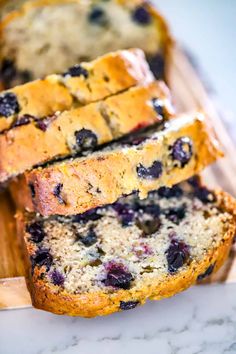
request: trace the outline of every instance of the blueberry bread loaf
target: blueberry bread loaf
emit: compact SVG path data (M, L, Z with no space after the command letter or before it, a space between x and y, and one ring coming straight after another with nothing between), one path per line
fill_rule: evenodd
M195 178L190 181L171 188L164 187L155 192L150 193L147 199L139 200L135 194L122 199L114 204L71 217L51 217L45 218L21 212L17 214L18 233L24 244L27 268L28 285L34 307L60 314L89 317L110 314L114 312L132 309L146 302L147 299L158 300L171 296L186 289L197 281L205 278L218 269L226 259L235 234L235 219L236 201L225 193L209 191L206 187L199 185Z
M36 120L32 117L28 117L21 125L16 126L0 135L0 181L2 182L27 170L51 160L94 150L98 146L129 133L161 121L170 118L173 112L170 101L169 92L164 83L156 82L145 86L137 86L126 91L101 101L55 114L44 119Z
M123 91L139 84L145 84L153 81L153 76L145 59L144 53L138 49L131 49L110 53L91 62L76 65L60 75L51 75L42 80L37 80L24 85L21 85L0 94L0 132L8 129L16 125L21 125L30 118L28 115L32 116L36 121L59 112L100 100Z
M71 215L85 212L92 208L112 203L122 196L128 195L134 191L138 192L141 198L146 197L147 193L162 186L171 186L184 180L199 172L205 167L216 160L221 154L218 144L208 127L203 115L194 113L180 116L156 127L129 137L83 157L68 159L29 171L12 184L11 188L12 194L18 205L29 210L38 212L43 215Z
M155 9L146 1L140 0L90 0L86 1L74 0L37 0L35 1L21 1L18 7L14 3L12 13L8 8L5 15L0 24L0 72L3 85L7 88L35 79L42 78L49 74L65 72L67 68L85 60L90 61L108 52L135 47L143 49L157 78L163 77L165 63L171 42L170 36L165 22Z

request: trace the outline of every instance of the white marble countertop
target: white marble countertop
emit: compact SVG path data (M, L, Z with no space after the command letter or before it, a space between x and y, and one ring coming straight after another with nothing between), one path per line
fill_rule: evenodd
M0 312L0 354L33 354L60 353L71 354L75 353L86 354L129 354L133 353L162 354L236 354L236 284L224 285L198 286L173 298L158 302L150 302L146 305L131 311L120 313L104 318L89 319L73 318L53 315L42 311L30 309ZM236 0L210 0L206 1L182 0L156 0L160 7L169 19L176 36L194 52L217 92L222 103L236 114L235 92L236 72L235 68L236 58L236 48L233 44L236 37ZM231 116L230 124L234 123Z
M172 298L157 302L150 302L144 306L128 311L101 318L90 319L74 318L53 315L42 311L32 309L9 311L0 312L0 354L46 354L50 353L77 354L93 354L97 353L106 354L145 354L236 354L236 284L226 285L199 286Z

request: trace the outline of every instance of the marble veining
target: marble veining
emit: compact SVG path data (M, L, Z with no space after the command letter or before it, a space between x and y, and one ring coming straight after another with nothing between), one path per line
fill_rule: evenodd
M51 353L74 354L92 354L96 353L109 354L128 354L132 353L141 354L236 354L236 283L227 285L215 285L199 286L169 299L158 302L150 302L144 306L128 311L101 318L87 319L53 315L42 311L31 309L0 312L0 354L46 354Z

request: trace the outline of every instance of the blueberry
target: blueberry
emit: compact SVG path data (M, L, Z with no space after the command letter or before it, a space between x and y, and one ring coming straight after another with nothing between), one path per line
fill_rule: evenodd
M199 275L197 278L197 280L202 280L211 275L214 269L215 265L216 264L213 264L209 266L204 273Z
M34 184L33 183L29 183L28 187L29 187L32 198L35 198L36 194Z
M183 190L177 185L176 185L171 188L166 187L162 187L158 189L158 195L162 198L170 199L173 198L178 198L182 196L183 194Z
M179 207L172 207L163 211L167 219L171 221L176 224L179 224L180 221L183 220L186 214L186 207L183 203L183 205Z
M102 8L96 6L95 8L94 6L88 16L88 19L90 23L101 26L106 26L108 23L108 19L106 15L106 14Z
M165 63L163 55L162 55L159 53L156 54L151 56L150 54L147 59L151 70L153 73L156 79L164 79L165 73Z
M143 235L141 236L145 237L149 236L155 233L160 229L161 223L160 219L158 217L150 219L146 219L142 216L140 217L138 217L136 221L136 225L143 233Z
M33 80L31 72L27 70L23 70L25 71L21 71L18 73L20 80L21 84L23 84Z
M26 114L22 116L18 119L12 124L11 128L13 128L29 124L34 117L30 115Z
M97 209L95 208L96 209L92 209L84 213L73 216L73 222L77 223L81 223L84 224L90 221L95 221L100 219L101 217L102 219L102 215L101 215L97 213Z
M121 301L120 304L120 309L124 311L134 309L139 303L139 301L126 301L128 302Z
M53 284L59 286L63 286L64 284L65 279L62 273L55 269L56 270L53 270L50 274L50 278Z
M0 77L2 81L4 84L5 88L9 88L11 84L11 83L15 78L17 74L17 72L13 61L11 60L5 59L2 61L2 65L0 69Z
M162 173L163 168L162 167L162 163L159 161L155 161L152 165L152 166L147 168L141 164L137 166L136 170L139 177L145 179L156 179L160 177Z
M45 117L47 118L39 119L36 123L36 127L43 131L44 133L47 130L52 120L50 116L50 119L49 117Z
M95 148L97 146L98 142L97 136L90 130L84 128L79 131L76 131L75 133L76 145L76 150L80 151L83 150L91 150Z
M63 185L62 183L58 183L55 187L53 191L53 195L58 199L59 204L66 204L61 194L63 189Z
M147 204L149 205L145 205L139 208L144 212L144 213L152 215L154 217L158 217L160 215L161 211L160 206L156 204Z
M150 24L151 20L151 16L147 9L146 8L142 6L139 6L133 11L132 16L133 21L134 21L142 25L146 25Z
M7 92L7 93L0 95L0 116L8 117L16 113L19 113L20 108L17 99L16 95L10 92Z
M152 100L152 104L155 111L160 117L164 118L164 113L165 115L164 109L164 105L163 101L157 98L153 98Z
M88 247L96 243L97 241L97 236L93 228L94 227L90 227L88 232L85 236L79 235L78 234L78 239L87 247Z
M43 223L41 222L34 222L28 225L27 224L26 230L31 236L30 238L32 242L36 243L40 243L44 238L46 234L43 228Z
M167 251L166 252L167 261L168 265L168 270L171 274L174 273L185 264L188 260L190 256L189 248L183 241L175 240L177 239L172 239L169 247Z
M89 74L88 70L82 67L81 65L78 64L74 65L75 66L69 68L63 75L63 76L67 76L68 75L72 77L78 77L83 76L84 78L88 78Z
M125 270L123 266L119 264L112 264L109 269L105 280L103 280L105 286L111 286L117 288L126 289L124 290L130 289L131 283L131 282L133 279L133 277L131 273L126 270Z
M195 188L199 188L201 183L200 177L196 175L197 176L194 176L190 178L187 180L188 184Z
M172 156L173 160L176 160L180 162L182 167L184 167L190 160L192 156L193 152L193 145L191 140L187 137L183 137L178 139L177 139L172 148Z
M216 202L216 198L215 194L211 191L210 191L205 187L199 187L201 188L196 188L194 192L194 195L205 204L212 203Z
M113 209L118 213L120 221L124 227L132 225L132 222L133 224L135 214L133 209L131 205L119 203L118 202L113 205Z
M35 266L39 266L40 267L45 266L47 271L49 270L52 264L53 260L53 258L48 249L38 249L35 254L35 255L31 257L32 267L34 270Z

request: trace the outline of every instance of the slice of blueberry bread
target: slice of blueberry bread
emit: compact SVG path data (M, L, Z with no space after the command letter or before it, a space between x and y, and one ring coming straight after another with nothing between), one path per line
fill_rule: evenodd
M34 1L26 1L23 5L13 6L13 11L4 16L0 24L1 37L0 42L0 66L1 79L5 87L11 87L30 80L40 78L52 73L64 72L67 68L85 60L90 61L108 52L135 47L143 49L147 55L151 66L157 78L162 78L164 74L164 68L171 41L167 26L164 20L148 1L140 0L111 0L107 1L101 0L90 0L86 1L74 0L38 0Z
M36 166L46 162L71 155L86 153L95 149L102 144L107 143L124 135L161 121L169 119L172 115L173 111L170 101L169 92L164 83L160 82L156 82L143 86L137 86L122 93L100 101L59 113L53 115L40 120L35 120L33 116L25 115L23 120L13 128L0 135L0 182L4 182L10 178Z
M222 155L218 143L209 128L203 115L195 113L180 116L147 131L133 135L86 156L73 159L68 159L29 171L12 184L12 194L18 204L43 215L71 215L84 212L92 208L112 203L122 196L130 194L134 191L138 192L141 198L146 197L147 193L162 186L171 186L184 180L199 172Z
M15 125L19 125L25 123L25 115L30 115L37 119L41 119L59 112L100 100L123 91L139 84L151 83L154 79L145 58L143 51L136 49L131 49L110 53L91 62L82 63L71 68L61 75L51 75L42 80L38 80L22 85L16 87L0 94L0 132L8 129Z
M214 192L199 184L195 178L190 181L172 188L162 187L158 191L150 193L147 199L139 200L136 194L123 198L114 204L71 217L52 217L46 218L20 212L17 214L18 234L24 245L27 266L28 284L34 307L60 314L89 317L110 314L117 311L129 310L146 302L147 299L157 300L174 295L208 276L220 267L228 255L236 230L235 218L236 202L228 195L222 192Z

